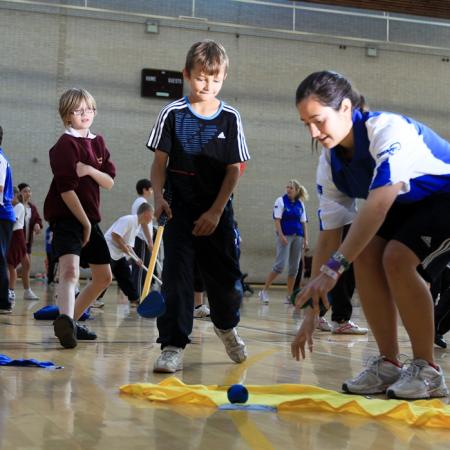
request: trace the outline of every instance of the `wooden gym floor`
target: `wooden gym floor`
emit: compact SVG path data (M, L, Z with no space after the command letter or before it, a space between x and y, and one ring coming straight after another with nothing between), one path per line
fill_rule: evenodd
M18 289L16 306L11 316L0 316L0 352L14 358L32 358L52 361L65 367L61 370L53 371L34 368L0 367L0 448L17 450L40 449L165 449L169 450L208 449L315 449L430 450L447 449L450 441L450 431L408 427L399 422L365 419L344 415L314 412L306 413L279 413L236 411L219 411L207 414L194 414L187 409L154 406L150 402L119 395L119 387L124 384L139 382L160 382L166 375L152 373L153 362L159 353L159 346L155 344L157 333L155 320L141 319L112 285L105 297L106 306L101 310L95 310L87 324L99 334L96 342L81 343L73 350L62 349L54 336L51 321L35 321L31 313L45 305L52 293L37 282L32 286L41 301L22 301L23 289ZM373 336L337 336L322 332L316 332L315 353L299 364L290 357L290 341L299 323L290 306L283 304L284 290L272 288L270 305L261 306L256 295L244 299L240 332L248 347L249 359L244 365L233 364L228 358L221 343L215 335L210 320L194 320L193 343L185 351L184 370L176 375L187 384L229 384L236 383L259 384L293 383L310 384L339 391L342 381L359 371L363 360L376 352ZM437 361L443 366L449 384L450 362L447 350L437 350ZM402 353L410 354L408 340L403 330L401 335ZM355 308L353 319L360 325L366 325L359 308Z

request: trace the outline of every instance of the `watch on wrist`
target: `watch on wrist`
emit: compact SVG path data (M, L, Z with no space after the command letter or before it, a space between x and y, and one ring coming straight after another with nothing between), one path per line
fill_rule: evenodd
M347 270L350 268L351 264L345 257L343 254L337 251L332 255L331 259L332 259L338 262L342 265L344 269L343 271Z
M321 266L320 271L325 274L337 281L340 275L346 270L350 268L350 264L348 260L344 256L341 252L335 252L325 264Z

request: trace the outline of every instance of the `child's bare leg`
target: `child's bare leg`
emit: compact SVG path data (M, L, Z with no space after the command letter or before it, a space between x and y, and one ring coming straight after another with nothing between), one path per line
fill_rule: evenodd
M203 303L203 292L194 292L194 307L201 306Z
M79 277L79 256L72 254L68 254L60 257L59 260L59 281L57 289L58 296L57 299L57 303L59 308L60 314L64 314L72 318L74 317L75 295L75 290Z
M111 283L112 277L111 269L109 264L91 264L90 266L92 278L78 296L75 306L74 318L77 320L81 317L83 313Z
M9 281L8 285L9 289L14 290L16 285L17 275L17 273L16 268L11 265L8 264L9 280Z
M29 289L30 287L30 279L31 261L30 257L31 258L29 254L25 254L21 261L22 270L21 272L21 276L24 290L25 289Z

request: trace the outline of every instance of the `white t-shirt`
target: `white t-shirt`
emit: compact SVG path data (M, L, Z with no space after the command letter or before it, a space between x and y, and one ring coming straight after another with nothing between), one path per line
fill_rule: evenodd
M131 209L131 214L133 215L137 215L137 212L142 203L148 203L146 199L140 196L136 198L136 199L133 203ZM140 225L138 231L137 235L140 239L145 241L148 244L147 240L144 234L141 226ZM149 224L150 234L151 232L151 224Z
M30 240L30 233L33 231L31 230L30 229L30 223L32 212L31 207L27 206L24 206L24 226L26 230L26 235L25 237L27 244Z
M22 229L24 228L25 214L25 208L23 204L19 202L14 206L14 210L16 217L16 221L13 226L13 231Z
M121 217L115 222L112 225L105 233L105 238L110 251L111 257L114 260L118 260L124 257L128 257L114 242L112 237L112 233L115 233L122 237L126 244L132 247L134 246L135 240L136 235L140 226L138 223L138 219L137 215L127 215Z

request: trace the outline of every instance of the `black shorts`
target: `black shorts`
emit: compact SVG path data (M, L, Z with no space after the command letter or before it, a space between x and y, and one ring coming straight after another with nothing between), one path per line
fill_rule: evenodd
M72 254L80 256L80 266L85 268L92 264L110 264L110 253L102 231L97 223L91 223L91 234L88 243L82 248L83 230L82 224L75 219L68 218L58 221L51 224L51 230L53 231L52 250L54 259L67 254Z
M421 262L418 271L428 281L433 281L444 269L450 260L450 195L443 194L433 196L416 203L402 204L395 203L389 211L383 224L378 231L377 235L387 240L396 240L404 244L416 254Z

